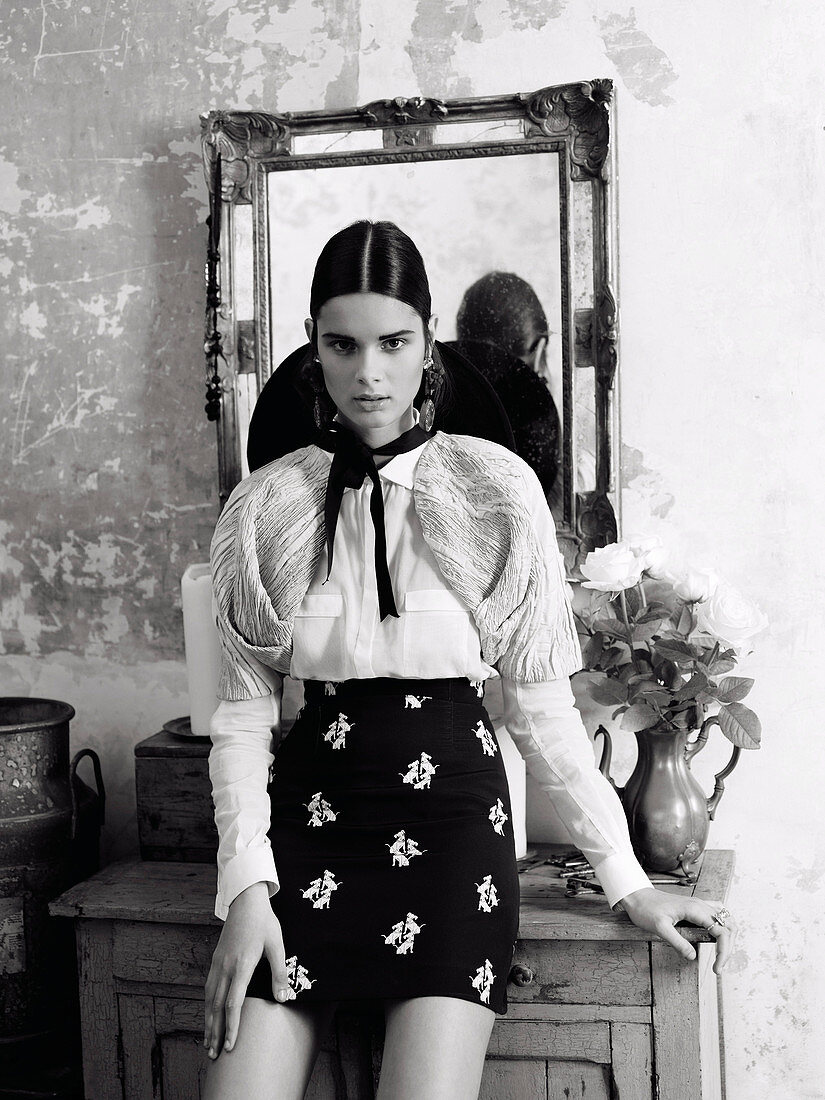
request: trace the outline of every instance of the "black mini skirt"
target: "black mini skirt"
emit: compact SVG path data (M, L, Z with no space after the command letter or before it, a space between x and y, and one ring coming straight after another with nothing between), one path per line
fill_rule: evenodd
M519 891L507 774L483 700L483 685L463 679L407 680L382 678L331 683L305 681L305 703L292 728L276 750L270 782L272 846L281 887L270 900L282 928L289 979L298 1003L447 995L480 1004L501 1015L507 1012L507 985L518 928ZM273 1000L270 966L264 956L254 973L246 995Z

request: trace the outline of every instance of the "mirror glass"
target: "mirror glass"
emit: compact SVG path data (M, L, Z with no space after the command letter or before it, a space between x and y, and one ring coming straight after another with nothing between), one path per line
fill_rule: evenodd
M457 340L457 315L465 293L476 280L495 271L513 273L526 281L537 294L546 318L547 344L540 371L562 421L563 400L559 186L559 158L556 152L502 157L412 161L268 173L271 343L274 367L305 339L303 321L307 313L314 262L328 238L348 223L361 218L395 221L416 242L427 268L439 340ZM564 451L564 434L571 426L565 424L556 445L559 455ZM513 195L532 195L531 204L513 202Z
M531 284L544 308L551 333L548 353L549 377L559 406L561 402L561 324L558 156L555 152L493 158L389 163L293 171L272 171L268 175L272 350L275 365L305 340L304 327L314 262L327 240L342 227L360 218L395 221L414 240L425 259L440 340L456 340L456 315L466 288L490 271L514 272ZM530 195L531 203L513 202L513 195Z

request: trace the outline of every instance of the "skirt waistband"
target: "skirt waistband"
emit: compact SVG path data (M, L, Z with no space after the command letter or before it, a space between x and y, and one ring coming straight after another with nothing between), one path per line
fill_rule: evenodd
M355 679L344 681L304 681L304 695L306 703L315 704L329 702L334 698L346 699L383 696L398 697L412 696L418 698L443 700L464 704L478 704L484 695L484 681L471 681L465 678L424 679L385 678Z

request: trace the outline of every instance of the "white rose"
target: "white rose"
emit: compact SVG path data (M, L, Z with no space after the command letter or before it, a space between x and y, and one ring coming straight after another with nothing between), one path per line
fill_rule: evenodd
M618 542L595 550L589 553L581 567L582 574L587 578L583 583L583 587L616 592L632 587L639 582L643 570L643 566L631 548L625 542Z
M671 556L669 550L664 547L661 539L657 536L649 536L631 535L622 540L633 552L639 561L644 572L655 579L663 579L667 574L667 568Z
M697 606L697 629L718 637L738 649L750 638L765 628L768 624L767 618L756 605L735 588L725 583L719 583L707 601Z
M689 569L674 582L674 592L685 602L696 603L709 600L716 590L719 583L719 576L711 569Z
M662 540L657 536L647 536L635 534L623 537L622 543L630 548L637 556L641 557L651 550L662 546Z
M671 563L671 554L669 550L663 546L652 548L646 552L644 570L651 578L658 580L666 579L669 575L669 567Z

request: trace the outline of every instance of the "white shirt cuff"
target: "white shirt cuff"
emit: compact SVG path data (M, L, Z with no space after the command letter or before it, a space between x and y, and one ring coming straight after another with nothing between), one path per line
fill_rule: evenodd
M216 898L215 915L222 920L226 919L231 904L240 893L255 882L262 881L267 883L269 898L279 890L279 881L277 875L271 846L266 846L240 852L226 864L219 877L219 890Z
M593 869L611 907L629 894L641 889L654 889L635 857L617 853L609 856L595 865Z

